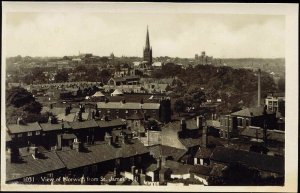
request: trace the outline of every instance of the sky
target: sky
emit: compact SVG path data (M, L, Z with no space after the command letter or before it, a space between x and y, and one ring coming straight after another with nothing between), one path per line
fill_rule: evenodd
M274 58L285 57L285 17L278 15L256 15L234 14L200 14L148 12L131 13L117 12L112 13L106 12L6 12L6 33L4 37L6 41L6 56L13 56L19 55L24 56L54 56L77 55L79 53L90 53L101 56L108 56L113 52L115 56L135 56L142 57L143 51L145 44L147 24L149 28L150 41L153 51L153 57L166 56L188 58L192 58L203 51L208 55L217 58Z

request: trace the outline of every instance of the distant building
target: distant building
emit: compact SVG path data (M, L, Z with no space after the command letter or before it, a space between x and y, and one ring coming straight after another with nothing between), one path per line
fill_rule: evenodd
M270 129L276 129L277 125L276 114L265 109L265 107L255 107L253 108L248 108L232 113L229 115L222 115L220 118L220 136L224 138L229 138L237 136L245 129L248 127L252 126ZM229 136L228 134L229 131Z
M147 103L139 102L141 103L135 102L125 102L127 101L123 100L120 102L101 102L97 103L97 108L98 106L100 116L103 117L105 116L112 119L117 118L121 118L126 119L131 117L135 114L142 114L148 117L151 117L162 122L169 122L171 119L171 107L170 100L168 99L163 99L158 103Z
M112 86L114 88L115 86L128 85L138 85L140 80L140 77L138 76L126 76L124 77L112 78L108 80L108 81L107 85Z
M268 110L273 112L277 112L277 111L281 112L284 110L280 108L284 108L285 104L285 97L283 95L269 94L265 100L265 105L266 105Z
M195 64L198 65L198 64L203 65L208 65L212 64L213 59L212 55L211 57L206 55L205 51L203 51L200 56L197 54L195 54Z
M147 26L146 42L145 49L144 47L143 54L143 60L147 62L148 67L150 67L152 64L152 47L150 46L149 33L148 28Z

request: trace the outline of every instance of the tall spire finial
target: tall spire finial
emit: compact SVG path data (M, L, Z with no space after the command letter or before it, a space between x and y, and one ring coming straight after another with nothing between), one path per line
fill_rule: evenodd
M148 49L150 49L150 44L149 35L148 26L147 24L147 29L146 40L146 44L145 48Z

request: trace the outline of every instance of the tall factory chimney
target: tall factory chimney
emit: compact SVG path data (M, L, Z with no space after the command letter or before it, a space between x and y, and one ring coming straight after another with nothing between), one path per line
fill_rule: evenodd
M260 107L261 105L261 71L262 70L258 69L258 95L257 106Z

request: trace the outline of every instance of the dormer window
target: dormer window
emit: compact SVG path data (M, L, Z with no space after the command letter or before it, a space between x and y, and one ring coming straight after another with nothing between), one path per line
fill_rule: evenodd
M36 131L35 135L36 133L36 135L40 135L40 131Z
M27 135L28 136L32 136L32 132L28 132Z

